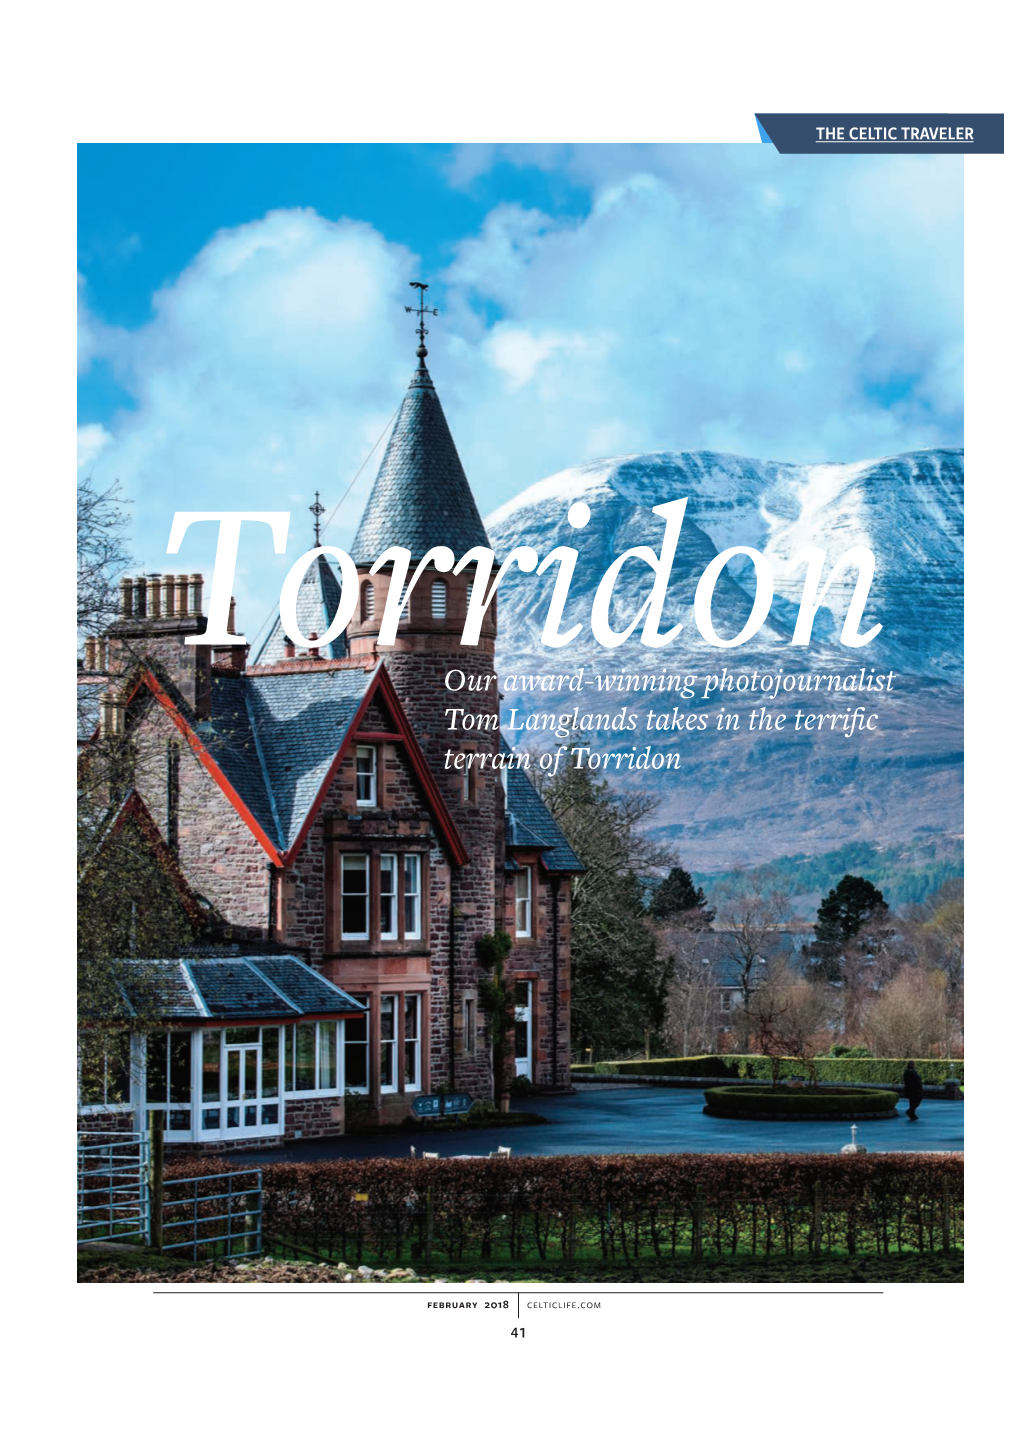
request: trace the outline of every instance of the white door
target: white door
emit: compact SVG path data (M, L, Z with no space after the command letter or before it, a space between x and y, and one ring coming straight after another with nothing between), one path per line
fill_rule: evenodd
M533 1063L532 984L529 980L515 983L515 1075L525 1077L529 1080L533 1080Z
M202 1037L202 1062L201 1071L202 1105L202 1134L218 1133L223 1138L279 1135L284 1127L279 1085L279 1028L254 1026L206 1032Z

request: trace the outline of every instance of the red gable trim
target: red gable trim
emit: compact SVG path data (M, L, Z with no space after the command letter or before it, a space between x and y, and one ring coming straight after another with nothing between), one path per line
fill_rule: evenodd
M282 862L287 865L297 855L324 800L341 763L353 744L359 740L357 733L370 704L377 692L381 692L396 723L396 735L404 747L413 772L421 787L453 864L461 867L469 858L455 824L415 737L392 682L381 662L330 766L294 843L283 855Z
M269 857L277 866L282 864L281 854L237 793L213 758L150 670L145 668L130 695L126 697L125 704L129 704L141 684L146 684L157 700L164 708L177 728L186 738L200 764L208 771Z

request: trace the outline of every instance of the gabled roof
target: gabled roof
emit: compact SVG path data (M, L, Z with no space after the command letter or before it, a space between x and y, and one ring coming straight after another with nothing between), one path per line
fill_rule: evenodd
M352 558L358 566L371 565L387 547L397 545L408 548L413 560L419 560L434 546L448 546L457 558L474 546L489 547L489 542L433 382L422 360L404 398L377 477L351 549Z
M585 869L530 780L525 769L514 766L501 772L506 781L506 847L539 848L541 864L546 871L557 873L582 873ZM506 755L512 751L505 740L501 740L501 748Z
M342 588L336 569L324 556L317 556L308 569L299 586L296 601L296 617L300 631L306 637L325 635L339 607ZM286 635L279 612L268 636L259 649L251 664L260 665L274 664L285 659ZM318 648L321 656L328 659L339 659L347 655L346 636L342 633L332 641Z
M355 738L370 703L377 697L393 719L392 738L401 744L434 820L437 835L455 865L462 865L468 856L450 812L429 769L384 665L378 661L371 670L356 662L319 660L236 674L212 672L209 719L199 721L158 667L152 664L140 672L137 684L147 686L188 739L200 762L209 771L274 863L285 864L300 848L342 760Z
M259 955L146 961L127 959L114 962L125 997L125 1021L136 1015L152 1016L154 1007L160 1018L169 1021L294 1021L310 1015L322 1018L358 1017L366 1008L294 955L263 956Z
M179 897L183 908L191 921L197 924L203 919L202 907L191 889L175 856L160 832L141 796L134 787L130 787L119 802L113 805L93 832L86 837L87 853L81 855L80 878L87 876L109 843L127 823L133 821L138 827L157 862L163 869Z

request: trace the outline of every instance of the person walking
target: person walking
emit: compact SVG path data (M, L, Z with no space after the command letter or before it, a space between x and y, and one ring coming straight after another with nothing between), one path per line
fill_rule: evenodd
M918 1120L917 1109L923 1099L923 1082L912 1061L909 1061L903 1075L903 1086L908 1105L906 1115L909 1120L914 1121Z

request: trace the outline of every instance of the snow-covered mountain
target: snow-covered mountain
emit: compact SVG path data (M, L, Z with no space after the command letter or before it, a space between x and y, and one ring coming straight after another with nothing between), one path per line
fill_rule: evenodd
M686 866L706 871L802 851L816 853L859 839L885 844L924 834L959 834L962 828L962 451L928 450L852 464L786 464L707 452L669 452L598 460L542 480L487 517L487 530L498 556L514 545L532 545L541 557L558 545L580 553L561 629L581 621L582 633L563 651L543 647L542 634L557 568L538 578L511 571L499 590L499 667L504 677L520 671L556 673L583 665L589 674L731 671L844 674L864 667L897 674L890 697L862 697L879 716L879 731L847 739L839 733L751 732L745 722L762 694L727 695L726 706L742 715L739 733L641 733L633 740L682 752L682 769L654 773L664 799L658 829L679 841ZM683 497L689 498L660 631L682 620L684 629L670 646L654 651L641 645L637 633L617 649L604 649L590 635L591 598L607 566L625 549L642 544L659 553L665 523L651 507ZM705 642L694 623L692 605L698 579L716 554L738 544L763 552L775 576L775 597L768 619L750 643L724 650ZM838 640L857 574L852 567L831 587L819 612L808 649L790 647L804 579L803 565L787 577L789 560L808 545L826 552L825 576L843 552L860 545L875 553L876 572L860 629L881 623L883 631L863 649L844 648ZM711 615L720 635L736 635L750 614L755 584L751 560L737 557L716 585ZM611 621L623 630L649 591L650 571L629 561L616 584ZM526 699L508 692L507 707L563 713L579 698L546 694ZM580 531L568 525L567 510L578 499L589 504L592 520ZM850 696L812 699L812 710L844 709ZM643 707L670 713L678 698L666 692ZM719 710L717 699L680 703L689 708ZM639 784L640 776L621 774L622 784ZM600 748L621 738L599 736ZM586 709L600 709L587 691Z

